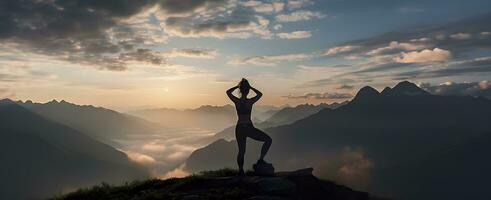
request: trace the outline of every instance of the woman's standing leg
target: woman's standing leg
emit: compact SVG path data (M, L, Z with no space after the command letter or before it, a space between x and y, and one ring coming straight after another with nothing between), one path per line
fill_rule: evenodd
M239 173L242 174L244 173L243 167L244 163L244 159L246 148L246 139L244 127L239 127L242 125L237 125L236 128L235 132L236 134L236 140L238 145L238 149L237 162L239 169Z

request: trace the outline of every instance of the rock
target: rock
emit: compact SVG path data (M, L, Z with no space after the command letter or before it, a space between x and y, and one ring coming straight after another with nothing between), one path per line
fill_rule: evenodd
M274 168L272 164L268 163L257 163L253 165L253 167L255 175L262 176L274 176Z
M186 195L188 196L184 196L181 200L204 200L206 199L198 195Z
M255 196L248 199L249 200L284 200L284 198L269 196Z
M265 192L282 193L289 193L293 192L294 188L297 187L295 183L285 178L279 177L262 177L256 181L257 186L259 187L261 191Z
M275 174L278 176L312 176L313 168L303 168L305 169L300 169L295 171L287 172L279 172Z

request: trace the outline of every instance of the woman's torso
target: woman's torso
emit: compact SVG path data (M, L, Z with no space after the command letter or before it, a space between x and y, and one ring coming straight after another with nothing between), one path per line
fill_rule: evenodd
M253 103L248 99L240 99L235 105L238 117L238 121L237 124L252 124L251 116Z

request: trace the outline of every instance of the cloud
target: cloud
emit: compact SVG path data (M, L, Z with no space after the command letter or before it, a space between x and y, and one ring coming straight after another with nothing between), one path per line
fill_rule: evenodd
M226 3L226 0L194 0L190 1L176 0L162 0L158 2L162 12L163 11L167 16L188 16L194 13L195 11L204 9L208 8L211 9L215 7L220 6Z
M332 55L336 55L340 53L345 53L350 52L358 48L359 48L359 46L347 45L343 46L338 46L330 48L323 53L323 55L331 56Z
M169 57L179 57L198 58L211 59L215 58L218 54L217 50L216 49L196 48L189 48L187 49L174 49L169 53L168 54Z
M156 162L156 160L152 157L151 156L140 153L128 151L124 152L128 155L129 159L135 162L146 166L155 164Z
M297 39L308 38L312 36L311 32L309 31L296 31L292 32L285 32L276 34L279 35L277 36L283 39Z
M326 92L324 93L309 93L302 95L291 95L283 96L284 98L291 99L309 99L326 100L330 100L347 99L353 97L353 95L348 93L335 93L337 92L331 93Z
M464 40L469 39L473 36L471 34L467 33L458 33L450 35L450 38L460 40Z
M242 5L246 7L250 7L254 9L256 12L261 13L276 13L281 12L284 8L285 5L284 2L277 1L271 2L265 2L253 0L250 1L242 2L241 3Z
M410 42L428 42L432 40L431 38L423 37L422 38L412 39L411 38Z
M186 170L186 166L187 165L183 164L178 167L172 170L171 170L163 175L164 176L158 177L163 179L174 178L179 178L187 176L191 173Z
M489 32L491 29L491 24L489 19L491 19L491 14L480 15L462 20L449 23L442 26L425 26L380 34L375 36L343 43L337 46L358 46L360 47L350 52L349 56L368 57L380 55L386 55L397 54L403 52L433 48L437 47L452 52L452 57L456 59L462 58L466 58L469 52L475 51L477 49L487 49L491 48L491 40L480 34L483 32ZM469 39L454 39L449 36L454 35L453 37L467 38ZM474 35L480 35L480 37L471 37Z
M128 45L120 44L116 33L113 37L108 33L109 29L139 13L151 7L156 2L152 0L132 1L118 0L109 2L87 1L82 0L64 1L49 1L28 0L24 1L9 1L8 9L2 9L1 13L0 32L0 40L4 46L10 44L18 44L21 49L27 51L52 56L56 58L79 63L79 59L85 59L84 63L94 65L100 65L108 61L111 68L121 69L121 67L114 67L114 63L118 56L112 57L103 54L115 54L125 49ZM128 28L125 34L118 34L127 37L142 38L137 36Z
M432 78L439 77L456 76L466 74L487 73L491 72L491 57L480 57L478 58L469 59L465 60L455 61L448 63L444 63L436 66L432 66L424 67L422 69L404 72L394 74L394 79L398 80L402 80L418 78Z
M145 0L135 1L117 0L108 2L88 1L83 0L53 1L25 0L27 1L8 1L8 9L0 9L0 49L13 49L49 56L54 59L85 65L95 66L99 69L122 71L127 69L127 65L139 62L146 64L159 65L165 64L165 59L151 46L165 43L170 36L186 37L245 38L257 35L263 38L270 38L274 35L269 30L269 20L244 7L238 6L238 1L214 0L195 0L191 1L169 0ZM183 50L177 54L181 56L209 58L214 56L211 51L207 54ZM281 2L274 2L272 7L279 12L282 8Z
M396 41L391 41L388 46L384 47L377 48L368 52L369 53L365 53L370 56L381 55L385 55L389 54L398 53L402 50L408 51L411 50L419 50L427 47L429 45L424 44L410 43L400 43Z
M11 92L8 88L0 88L0 99L7 98L11 98L15 97L15 93Z
M288 14L281 14L276 16L276 20L279 22L290 22L305 21L313 19L320 19L325 17L327 16L319 12L310 11L304 10L300 10L302 11L295 11Z
M298 53L294 54L273 55L255 56L243 58L237 58L230 61L230 64L241 65L249 64L263 66L274 66L280 62L291 61L296 61L307 60L313 57L312 56L312 55L301 53Z
M336 89L349 90L353 89L355 87L353 85L343 84L338 86L337 85Z
M172 18L168 18L165 24L166 32L173 36L184 37L196 38L201 37L209 37L222 38L230 37L247 38L251 36L250 34L235 34L227 35L227 33L235 33L247 30L253 29L253 24L249 21L236 21L214 22L209 22L198 24L193 24L185 18L180 18L174 17Z
M337 172L337 176L338 176L337 180L344 184L352 185L361 188L365 188L370 182L371 176L371 172L375 165L373 161L365 155L364 151L358 149L356 150L349 147L346 147L341 154L340 159L342 163Z
M229 19L220 21L214 20L199 22L194 22L192 19L183 17L175 17L167 18L164 25L167 33L172 36L188 38L210 37L222 39L227 38L247 38L251 37L255 34L265 38L270 38L272 35L268 28L269 24L269 19L259 16L258 16L244 18L238 17L230 17Z
M291 10L292 10L304 7L310 5L311 5L314 3L310 0L288 0L287 5L287 7Z
M124 61L136 61L158 65L166 64L166 59L161 53L148 49L137 49L136 51L125 53L120 54L119 59L119 60Z
M161 144L157 141L153 141L148 143L147 143L142 146L142 150L152 152L163 152L167 149L165 145L163 144Z
M3 82L16 82L20 80L22 78L19 76L10 74L0 73L0 81Z
M484 97L491 98L491 81L487 80L485 80L478 82L462 82L464 83L447 82L436 85L432 85L429 83L424 83L420 84L420 87L426 90L431 93L438 95L458 95L462 96L465 95L476 96L480 96Z
M443 49L435 48L433 50L429 49L425 49L421 51L414 51L406 53L404 52L395 58L395 61L401 63L419 63L432 62L445 61L451 58L451 52Z

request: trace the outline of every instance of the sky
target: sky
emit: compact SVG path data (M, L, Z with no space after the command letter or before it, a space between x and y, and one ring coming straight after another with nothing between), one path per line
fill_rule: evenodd
M230 103L224 92L244 77L249 79L252 85L265 93L260 105L294 105L304 103L338 102L348 100L363 86L370 85L380 90L404 80L412 81L437 94L463 94L491 96L491 1L485 0L458 1L454 0L362 0L283 0L261 1L215 0L121 0L102 1L93 0L1 0L0 5L0 98L45 102L53 99L64 100L79 104L90 104L121 110L158 107L191 108L203 105L222 105Z

